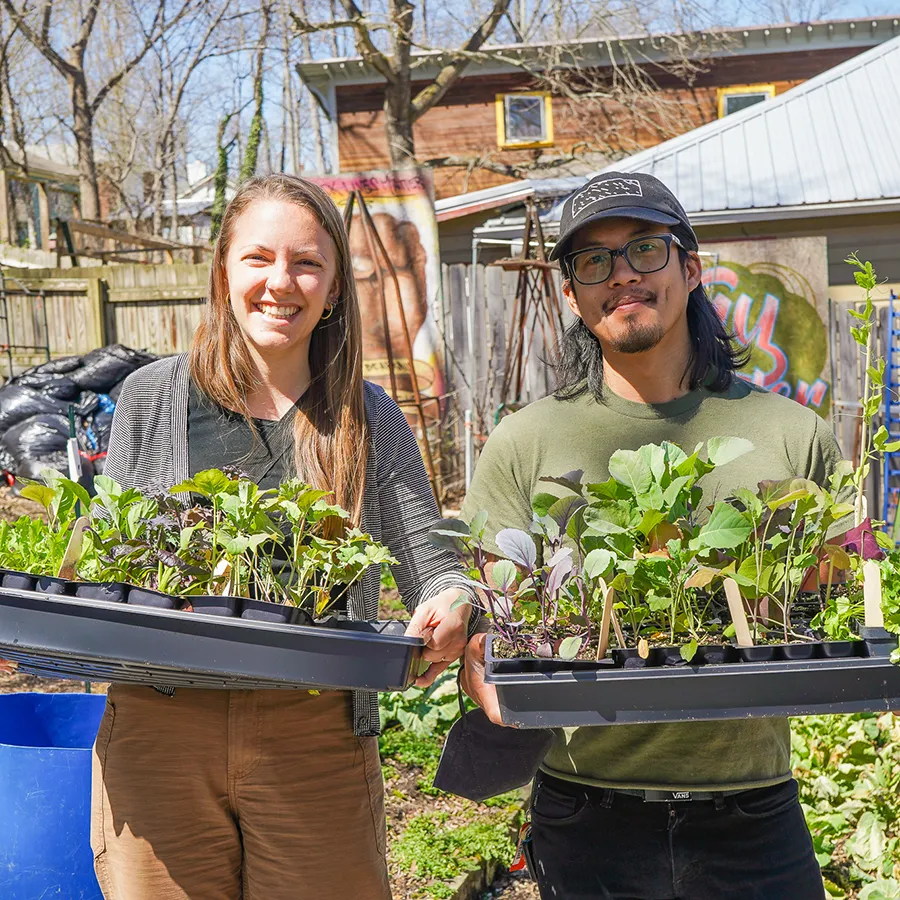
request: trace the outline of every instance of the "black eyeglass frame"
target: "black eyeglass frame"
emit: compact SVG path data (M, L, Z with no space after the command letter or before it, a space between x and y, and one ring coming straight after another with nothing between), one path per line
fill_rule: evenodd
M599 246L585 248L566 255L564 261L569 275L577 282L586 286L605 283L613 273L617 257L622 256L631 269L638 274L651 274L664 268L668 265L671 255L671 248L672 244L683 250L688 250L675 234L668 233L645 235L626 242L621 248L615 249ZM662 239L666 245L666 258L662 265L648 270L638 270L628 258L627 253L632 244L651 239ZM576 276L573 260L577 257L587 253L595 252L599 250L604 250L610 253L610 269L608 274L603 280L586 282Z

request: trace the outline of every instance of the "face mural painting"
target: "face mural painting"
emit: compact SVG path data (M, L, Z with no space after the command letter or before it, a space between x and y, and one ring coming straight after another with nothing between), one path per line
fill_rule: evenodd
M818 309L824 307L826 292L826 267L823 238L762 242L744 242L727 246L703 248L713 250L702 276L703 285L728 330L734 333L740 344L751 347L751 357L742 374L749 381L793 399L827 418L831 404L831 385L823 378L828 362L828 333ZM812 247L792 248L794 253L776 253L774 245L806 244L810 240L822 246L820 265L799 270L791 265L761 260L750 262L755 256L796 256L797 249L806 257ZM732 248L741 248L741 255L731 253ZM813 272L809 278L800 271ZM737 256L742 262L730 261Z
M375 229L394 268L395 280L379 248L363 225L359 209L356 205L348 234L362 316L363 334L364 377L391 392L391 370L392 366L398 403L413 399L409 357L405 331L409 334L418 390L426 398L439 398L444 391L439 333L431 310L440 290L440 264L431 175L428 170L411 169L406 171L344 174L313 179L327 191L342 210L345 206L350 192L357 189L363 193ZM430 419L438 411L434 402L425 405L426 416Z

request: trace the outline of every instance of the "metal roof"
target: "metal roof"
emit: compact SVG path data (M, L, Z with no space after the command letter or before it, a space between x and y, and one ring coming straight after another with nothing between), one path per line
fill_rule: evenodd
M710 29L691 33L699 42L695 54L701 58L813 51L827 47L868 47L881 43L900 33L900 16L886 15L804 22ZM673 50L671 40L684 34L649 34L589 37L573 41L502 45L488 43L481 48L479 61L470 64L463 77L523 71L522 64L538 69L545 65L604 66L632 61L657 62L669 59ZM381 83L385 78L359 56L303 61L296 66L301 79L326 102L329 85ZM415 80L433 79L443 66L455 60L451 49L444 51L417 51L412 54Z
M695 225L854 212L900 210L900 145L895 128L900 120L900 36L851 59L780 95L713 122L606 167L603 171L645 172L655 175L675 193Z

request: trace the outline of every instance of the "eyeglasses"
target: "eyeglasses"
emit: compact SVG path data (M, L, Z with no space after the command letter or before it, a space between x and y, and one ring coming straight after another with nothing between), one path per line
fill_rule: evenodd
M682 249L687 249L673 233L637 238L628 242L619 249L613 249L602 247L592 247L567 255L564 261L575 280L584 285L600 284L608 280L612 273L616 257L622 256L636 273L647 274L663 269L668 263L672 244Z

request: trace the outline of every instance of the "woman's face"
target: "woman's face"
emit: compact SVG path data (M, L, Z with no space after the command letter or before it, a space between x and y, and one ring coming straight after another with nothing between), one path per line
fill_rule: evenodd
M225 260L225 270L232 311L250 346L262 356L278 356L288 351L308 351L311 334L327 308L335 302L339 293L339 284L336 276L337 254L333 241L311 211L289 202L257 199L236 220Z

